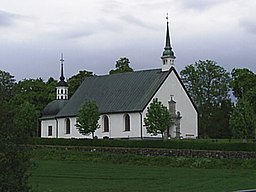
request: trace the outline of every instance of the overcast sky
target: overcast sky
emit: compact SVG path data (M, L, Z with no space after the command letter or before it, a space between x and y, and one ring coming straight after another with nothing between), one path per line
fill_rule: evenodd
M50 77L59 78L60 54L64 52L65 77L70 77L80 70L88 70L98 74L106 74L115 67L115 61L124 56L130 59L132 67L136 70L155 68L161 68L161 56L165 42L166 22L166 13L169 13L172 46L176 56L176 67L179 72L187 65L199 60L212 59L229 71L234 67L239 68L244 67L256 72L255 62L256 50L256 0L71 0L0 0L0 69L11 73L17 80L41 77L46 80Z

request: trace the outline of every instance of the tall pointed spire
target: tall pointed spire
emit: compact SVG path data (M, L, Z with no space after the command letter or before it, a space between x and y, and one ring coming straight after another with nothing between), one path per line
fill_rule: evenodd
M172 49L171 46L170 40L169 29L168 12L166 18L167 22L167 26L166 37L166 41L165 50L168 49Z
M60 79L59 77L60 81L57 84L56 90L57 92L57 99L60 100L64 100L68 99L68 85L66 81L65 82L64 71L64 60L63 53L61 53L61 60L60 58L61 66L61 70Z
M162 71L167 71L172 67L170 66L174 65L174 61L176 57L175 56L171 46L170 36L169 27L169 23L168 12L166 18L167 22L167 26L166 33L165 45L163 53L161 58L163 62Z
M61 53L61 60L60 58L61 64L61 70L60 81L64 81L65 80L64 73L63 65L64 61L63 53Z
M169 21L168 12L166 18L167 22L166 37L166 41L165 46L162 57L170 57L175 58L174 53L172 50L171 44L170 41L169 25Z

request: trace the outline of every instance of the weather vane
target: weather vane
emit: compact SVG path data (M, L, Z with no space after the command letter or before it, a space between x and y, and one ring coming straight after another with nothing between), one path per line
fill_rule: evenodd
M168 11L166 14L166 19L168 23L169 16L168 18Z

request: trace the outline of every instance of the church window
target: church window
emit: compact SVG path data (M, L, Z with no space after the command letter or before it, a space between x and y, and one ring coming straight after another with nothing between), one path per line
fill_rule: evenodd
M127 113L124 117L125 125L125 131L130 131L130 117Z
M103 131L105 132L109 132L109 120L108 116L104 116L103 119Z
M63 94L63 89L61 89L61 94Z
M70 119L67 118L66 121L65 132L66 134L70 134Z
M52 126L48 126L48 136L52 136Z

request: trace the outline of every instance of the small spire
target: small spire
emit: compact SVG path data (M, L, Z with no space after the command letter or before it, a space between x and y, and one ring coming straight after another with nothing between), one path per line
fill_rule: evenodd
M174 53L172 50L170 39L169 24L169 19L168 12L166 18L167 22L166 37L165 45L164 50L162 57L163 58L168 57L175 58Z
M61 72L60 81L64 81L65 80L63 66L64 60L63 53L61 53L61 60L60 58L61 64Z
M166 39L166 43L165 50L170 49L171 49L170 37L169 32L169 21L168 12L166 18L167 22L167 26Z

